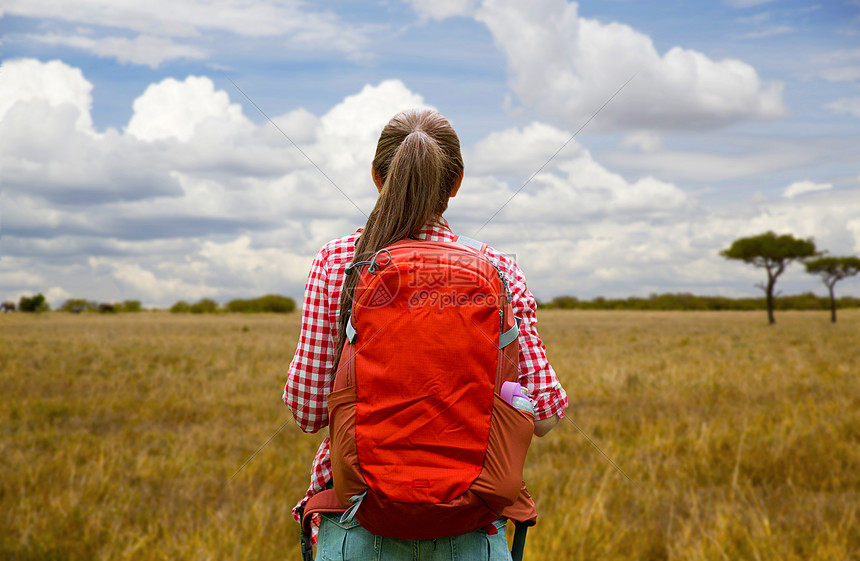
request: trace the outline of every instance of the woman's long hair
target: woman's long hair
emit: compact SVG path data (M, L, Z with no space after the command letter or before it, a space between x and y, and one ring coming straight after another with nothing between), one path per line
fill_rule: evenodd
M397 241L414 236L431 220L446 210L451 190L464 168L457 135L446 118L437 112L429 110L409 110L396 114L382 130L372 164L372 173L381 177L383 185L376 203L356 244L353 263L368 259L377 251ZM359 274L357 270L352 274L346 275L340 298L340 310L336 352L333 368L337 369L345 339L345 331Z

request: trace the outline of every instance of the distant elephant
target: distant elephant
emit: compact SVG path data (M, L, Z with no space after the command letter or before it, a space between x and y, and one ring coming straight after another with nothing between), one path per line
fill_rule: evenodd
M14 302L7 301L0 304L0 310L3 313L11 312L15 312L16 311L16 307Z
M98 305L98 309L100 313L111 313L115 312L115 308L113 304L105 303L101 303Z

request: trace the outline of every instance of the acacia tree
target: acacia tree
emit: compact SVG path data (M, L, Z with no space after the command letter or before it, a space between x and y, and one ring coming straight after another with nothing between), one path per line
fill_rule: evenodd
M720 252L722 256L728 259L741 260L756 267L765 268L767 272L767 283L760 283L756 285L764 291L766 295L769 324L775 324L773 311L774 303L774 289L777 279L791 262L800 259L805 259L816 255L815 245L812 239L797 239L789 234L778 236L771 231L759 235L735 240L729 248Z
M822 257L805 263L806 269L808 273L817 275L821 277L823 282L829 291L831 307L831 322L835 324L837 320L836 311L836 305L834 293L834 285L841 280L856 275L860 272L860 258L856 257Z

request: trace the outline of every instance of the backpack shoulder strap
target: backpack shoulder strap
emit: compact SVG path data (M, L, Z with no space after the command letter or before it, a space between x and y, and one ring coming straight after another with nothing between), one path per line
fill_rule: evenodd
M516 322L510 329L500 334L498 348L502 349L515 340L519 334L519 326L521 322L520 318L516 317ZM488 245L472 238L460 235L456 237L455 242L472 248L477 250L485 256Z
M487 244L481 242L477 240L461 235L456 237L455 242L462 244L477 250L482 253L486 253Z

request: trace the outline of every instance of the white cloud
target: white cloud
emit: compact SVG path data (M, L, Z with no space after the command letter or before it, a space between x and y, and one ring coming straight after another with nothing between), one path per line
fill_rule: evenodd
M134 113L126 129L126 133L143 140L150 141L172 138L185 142L189 141L194 135L197 127L209 119L225 121L235 127L247 126L251 123L244 116L240 105L230 103L227 94L223 91L216 91L213 82L207 77L188 76L183 82L168 78L157 84L150 85L143 94L133 102Z
M751 235L770 230L780 233L791 233L797 237L806 238L814 238L820 249L829 249L828 240L839 239L844 233L844 225L849 217L860 210L860 203L851 200L842 193L834 196L820 199L811 198L800 205L790 201L782 205L772 204L762 205L756 216L748 217L744 224L738 230L738 235ZM836 208L840 203L842 208Z
M8 200L5 207L17 209L6 220L7 231L37 235L95 234L127 238L181 236L247 228L270 228L286 217L350 215L356 214L347 200L268 121L258 127L245 118L239 105L235 104L206 77L190 77L181 82L171 78L149 87L134 103L134 113L124 134L112 129L98 135L83 138L74 128L75 108L69 104L52 109L44 99L19 102L6 113L0 137L0 162ZM380 129L397 110L424 105L422 99L396 80L368 87L334 107L320 119L300 109L272 119L367 212L375 200L375 189L368 189L370 162ZM90 207L85 215L64 207ZM59 205L47 211L42 198ZM93 204L112 207L94 211Z
M660 136L655 133L648 131L636 131L625 136L621 143L621 147L633 148L637 148L644 152L653 152L662 149L662 142Z
M74 111L74 126L79 131L92 132L92 120L90 114L93 85L85 79L80 69L71 67L58 60L44 63L34 59L14 59L3 62L0 70L0 120L4 119L7 113L17 104L34 100L45 100L53 109L68 106Z
M853 246L860 251L860 222L855 218L860 212L860 200L850 194L833 191L825 196L813 198L801 205L786 200L758 205L745 205L734 208L710 208L704 213L682 209L670 214L666 221L608 215L590 218L571 208L567 223L548 218L553 232L544 240L510 238L501 246L505 251L516 253L518 261L529 276L530 285L538 298L567 293L579 296L625 296L672 290L735 295L759 294L752 286L762 280L762 271L739 264L728 263L718 254L739 237L754 235L770 230L804 238L813 237L817 247L840 255ZM800 267L792 267L780 281L781 289L788 294L812 289L814 283ZM495 224L485 230L496 235L504 231L504 225ZM484 241L492 238L484 232Z
M772 16L772 12L761 12L752 16L742 17L736 18L735 21L739 23L746 24L756 25L761 24L769 20Z
M309 252L289 242L283 234L278 234L278 241L282 247L268 247L254 241L255 235L243 234L231 241L189 240L181 243L181 252L161 249L160 254L131 256L116 255L88 257L87 262L90 277L108 279L126 292L154 305L167 306L180 299L194 301L204 297L210 297L222 300L239 296L247 297L269 293L300 294L316 247Z
M833 185L829 183L816 183L809 181L801 181L793 183L786 188L783 195L785 198L792 199L799 195L807 193L832 189Z
M64 301L71 298L71 294L63 288L59 286L54 286L47 290L44 295L47 302L54 308L61 306Z
M665 149L639 153L626 150L609 152L602 154L603 161L613 166L646 171L658 177L674 181L698 181L713 182L747 178L753 175L785 169L789 167L813 161L821 155L809 150L808 143L788 143L774 140L771 145L763 149L758 141L755 147L749 147L742 152L731 154L721 153L720 149L679 150ZM746 143L738 145L744 147Z
M190 283L176 277L158 277L151 271L133 263L127 263L122 260L99 257L91 257L88 261L94 272L98 274L100 269L106 268L112 271L112 277L130 289L133 293L141 295L141 299L148 301L166 302L171 299L197 299L205 297L212 297L217 294L217 290L201 283Z
M817 71L817 76L829 82L839 83L842 82L850 82L860 80L860 66L854 62L860 61L860 48L851 48L830 51L813 56L811 60L819 67L827 67Z
M603 24L597 21L579 17L577 4L559 0L539 0L526 4L513 0L487 0L478 11L477 19L488 26L497 44L507 57L510 86L524 104L535 107L541 114L572 128L580 126L627 80L635 75L634 80L602 111L593 124L598 129L697 129L717 127L740 121L783 117L786 112L782 99L782 83L762 83L753 67L739 60L727 59L716 61L696 51L674 47L661 56L648 36L620 23Z
M819 54L813 57L813 61L823 64L829 64L845 62L845 61L860 60L860 48L853 48L851 49L841 49Z
M206 241L202 245L199 255L208 261L209 266L217 273L221 271L232 276L244 279L249 287L256 286L260 292L276 290L280 286L293 285L304 282L310 266L306 256L286 248L272 247L253 247L250 235L241 235L232 242L220 243Z
M20 256L17 268L34 271L26 277L0 269L9 281L0 287L9 294L27 287L43 291L48 279L64 278L62 289L77 296L106 299L140 298L151 304L168 305L178 299L230 294L243 296L255 291L300 294L311 258L322 243L351 231L365 219L269 122L256 126L206 77L190 77L182 81L170 78L149 87L135 102L134 113L125 131L83 134L74 127L82 106L89 119L87 103L51 105L38 87L20 101L6 98L0 137L0 170L4 187L4 251ZM300 108L272 119L367 212L377 196L370 179L370 163L380 130L396 111L426 105L400 81L392 80L368 86L336 105L320 118ZM50 73L54 67L32 61L31 72L15 80L46 83L37 73ZM61 100L73 99L78 84L59 84L51 94ZM4 92L27 89L12 83ZM81 271L88 255L95 259ZM74 69L59 65L67 74Z
M472 16L476 10L479 0L407 0L408 2L418 14L424 17L436 20L443 20L450 17L461 16Z
M5 256L0 264L0 286L4 289L14 288L22 286L37 286L45 282L44 277L17 267L24 267L25 261L21 259L16 259Z
M0 291L10 295L58 289L77 297L113 301L134 298L160 306L207 296L223 299L275 292L299 297L312 256L323 242L351 231L366 220L270 123L255 125L207 77L160 81L141 95L134 114L135 127L88 135L76 129L81 103L53 104L38 95L6 105L0 136L0 172L3 180L4 256L0 262ZM572 140L477 237L517 256L539 297L568 293L584 296L639 293L683 286L695 292L724 291L746 293L759 279L755 271L729 268L716 253L739 235L772 229L809 237L837 254L858 244L860 203L849 189L835 189L797 200L740 201L736 206L704 208L684 184L661 173L618 172L619 165ZM382 125L399 109L424 105L423 97L394 79L365 87L318 117L301 108L272 118L366 212L377 197L369 178L370 159ZM465 148L467 180L447 215L456 231L470 236L570 137L571 132L537 121L523 127L494 131ZM768 138L768 152L758 153L736 142L739 156L664 151L653 129L639 129L621 140L627 147L653 151L618 150L619 159L657 161L664 171L687 165L682 171L692 177L759 172L814 157ZM50 95L72 100L82 84L70 80ZM166 124L158 121L159 108L171 115ZM49 73L44 64L32 67Z
M631 182L612 172L594 160L588 152L584 151L580 157L558 164L558 168L567 176L550 178L547 174L539 175L536 179L552 185L561 192L554 193L560 200L564 200L566 191L574 204L567 208L581 214L615 215L621 221L629 219L629 214L661 215L684 207L689 201L682 190L674 185L651 177L647 177ZM542 205L544 212L555 202L547 199Z
M761 39L790 33L794 31L794 27L787 25L776 25L749 32L739 35L739 38L754 39Z
M828 190L803 199L802 205L795 199L775 199L718 201L711 197L705 202L697 201L669 182L655 187L627 180L605 168L603 163L583 158L584 150L572 162L566 161L547 177L541 173L477 237L515 255L528 276L533 291L540 299L566 293L582 297L647 295L651 292L684 291L735 296L757 295L754 285L762 280L759 270L725 262L717 253L739 237L771 230L814 238L818 247L839 254L854 246L860 233L860 201L850 189ZM814 288L801 268L792 268L781 282L781 289L789 294ZM491 190L480 193L487 218L497 206L487 202L499 198L498 207L511 195L511 189L494 198ZM452 205L454 223L462 223L457 202ZM845 226L853 221L856 237ZM462 188L462 197L473 183ZM474 214L480 212L480 204L475 204ZM562 170L578 173L558 173Z
M468 164L467 173L480 175L485 173L502 174L514 174L525 180L547 162L560 149L559 158L569 158L580 150L580 144L571 139L572 134L546 124L534 122L521 130L515 128L491 133L476 143L465 157Z
M179 44L168 38L146 35L139 35L133 39L122 37L109 37L95 38L88 36L74 35L45 34L47 35L29 35L28 39L51 45L62 45L87 51L101 57L116 58L119 62L143 65L156 68L166 61L181 59L204 59L209 55L205 50L191 45Z
M375 86L367 85L358 93L347 97L320 118L320 144L315 152L320 159L325 158L328 168L336 171L351 170L361 170L362 176L370 177L370 165L381 130L385 125L397 112L412 108L432 108L426 104L421 96L412 92L399 80L386 80Z
M822 8L822 4L811 4L813 5L803 6L782 11L783 16L792 17L803 16L811 13L820 11Z
M0 163L4 188L11 195L7 204L38 208L46 199L61 204L84 204L156 196L172 196L177 194L177 183L166 174L163 159L152 153L134 139L123 136L113 129L98 134L93 130L89 106L91 85L78 70L57 61L47 63L26 59L7 62L2 71L3 86L0 90ZM32 220L14 213L7 214L6 227L15 224L29 230L32 223L40 223L52 212L35 210ZM40 202L23 202L23 196L45 199Z
M860 97L854 97L852 98L841 98L829 103L825 105L825 108L838 113L845 113L850 114L856 117L860 117ZM860 78L860 72L858 72L858 78Z
M88 134L80 131L76 124L81 122L80 113L70 103L56 107L41 98L25 102L18 102L5 114L0 132L0 162L4 187L9 193L32 197L39 197L61 204L83 205L125 199L137 199L154 196L174 196L178 194L178 185L166 172L164 158L159 154L154 154L134 139L122 136L112 129L100 135ZM21 217L12 214L6 224L18 221ZM84 121L90 121L88 112Z
M854 239L854 243L853 250L858 253L860 253L860 219L856 219L850 221L846 223L847 228L852 234Z
M818 73L820 77L829 82L851 82L860 80L860 66L841 66L822 70Z
M476 163L467 165L466 180L451 208L454 215L461 216L467 212L473 216L489 216L516 193L516 195L494 221L500 223L517 223L524 217L537 217L549 223L557 223L575 216L591 221L600 218L623 221L657 217L689 207L692 203L681 189L672 184L648 176L631 182L595 161L589 152L574 142L551 161L547 161L570 137L567 133L541 123L534 123L522 129L510 129L494 133L477 142L467 161ZM525 187L524 182L544 164L548 164ZM486 176L512 178L510 182L489 180ZM507 229L506 239L511 239L510 234L516 230Z
M164 37L183 37L190 41L214 31L253 37L284 37L291 47L329 51L334 50L357 56L367 43L370 29L358 27L342 20L330 11L314 11L308 3L301 0L282 0L278 2L249 2L242 0L153 0L146 2L115 2L111 0L77 0L73 9L58 9L56 0L4 0L3 13L24 17L66 21L85 25L127 30L141 34L139 38L128 40L113 38L95 42L92 48L102 50L100 54L122 56L129 62L152 64L159 56L146 54L143 49L150 46L165 55L195 58L204 53L201 49L188 45L180 46L165 42ZM78 43L83 43L83 37L73 39Z

